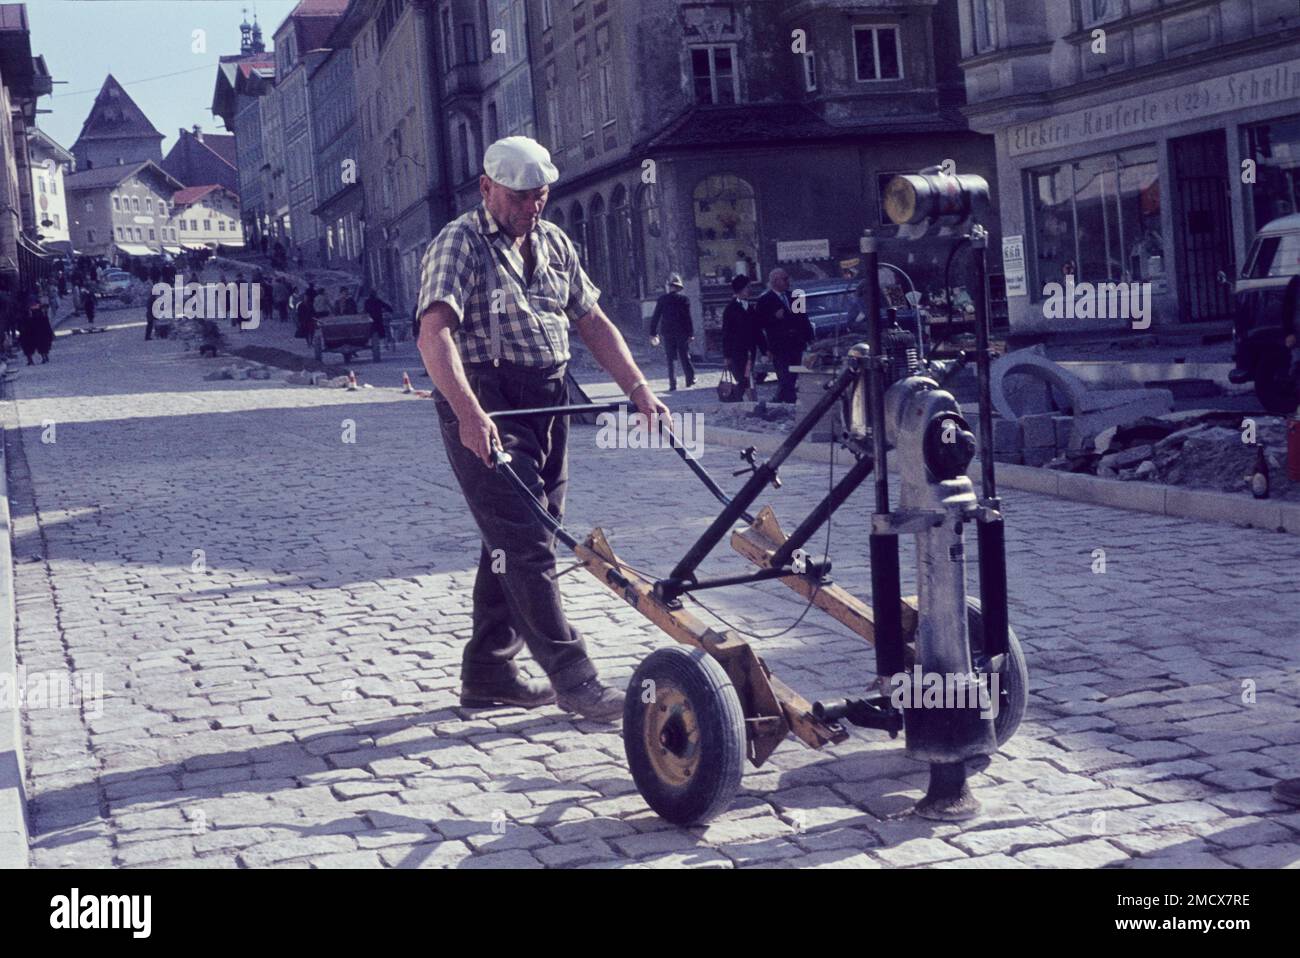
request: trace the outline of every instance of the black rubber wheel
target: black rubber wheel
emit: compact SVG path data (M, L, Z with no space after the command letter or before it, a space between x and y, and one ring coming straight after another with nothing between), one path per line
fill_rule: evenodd
M1282 346L1271 347L1265 346L1261 351L1254 372L1255 394L1267 412L1273 415L1287 416L1294 413L1300 401L1300 387L1294 378L1288 375L1289 363L1289 352Z
M324 347L323 336L317 332L312 339L312 345L314 357L317 361L321 361L323 358Z
M1010 739L1018 728L1027 708L1029 679L1027 665L1021 645L1013 629L1008 628L1008 652L1006 666L999 676L999 697L997 713L994 720L996 739L999 747ZM968 596L968 631L974 669L978 673L988 673L988 662L983 653L983 635L982 616L978 598Z
M738 695L722 666L703 650L675 645L655 651L642 662L630 681L625 702L623 732L624 746L633 780L648 805L665 820L683 826L705 822L729 806L740 786L746 754L745 721Z

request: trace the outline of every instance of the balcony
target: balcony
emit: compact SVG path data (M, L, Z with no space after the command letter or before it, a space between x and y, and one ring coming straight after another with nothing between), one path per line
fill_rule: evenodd
M445 96L449 99L464 96L470 96L477 97L483 90L479 64L461 64L455 66L445 75L444 82Z

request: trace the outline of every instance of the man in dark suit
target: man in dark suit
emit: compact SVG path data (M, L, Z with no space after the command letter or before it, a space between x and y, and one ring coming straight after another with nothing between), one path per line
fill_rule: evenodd
M727 367L735 378L738 391L742 396L752 388L749 377L756 353L766 351L766 343L757 319L748 302L750 280L748 276L737 274L732 281L733 298L724 309L722 319L722 351Z
M778 267L769 273L769 288L759 297L755 308L777 374L778 386L773 402L794 403L797 398L796 377L790 368L799 364L806 346L814 339L813 327L805 312L795 310L790 294L790 281L787 271Z
M695 379L695 371L689 356L689 345L693 337L693 324L691 319L689 299L682 293L683 283L679 274L673 273L668 279L667 292L658 299L652 319L650 332L652 346L659 343L659 328L662 321L662 338L668 365L669 391L676 391L675 360L680 359L686 378L686 388L693 387Z

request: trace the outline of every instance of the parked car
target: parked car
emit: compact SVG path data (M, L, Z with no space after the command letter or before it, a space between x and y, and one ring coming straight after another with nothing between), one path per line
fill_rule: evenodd
M98 294L102 297L108 297L119 296L125 293L130 289L132 282L132 276L125 271L118 269L109 269L104 272L99 284Z
M1238 384L1253 381L1257 397L1268 412L1284 416L1295 411L1300 401L1300 385L1291 371L1291 354L1286 342L1287 335L1300 335L1297 314L1300 310L1300 214L1293 214L1271 221L1259 230L1250 249L1240 278L1234 284L1220 271L1220 282L1231 285L1235 303L1233 339L1235 368L1229 373L1229 381Z

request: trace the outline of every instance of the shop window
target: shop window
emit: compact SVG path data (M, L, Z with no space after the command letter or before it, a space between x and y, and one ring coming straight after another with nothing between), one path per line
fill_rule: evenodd
M1164 241L1161 231L1161 189L1154 147L1084 158L1067 164L1028 172L1038 289L1073 274L1076 282L1155 282L1165 279Z
M1246 157L1255 161L1256 182L1246 188L1254 218L1253 227L1257 230L1274 219L1296 213L1300 208L1300 115L1251 126L1246 129Z

